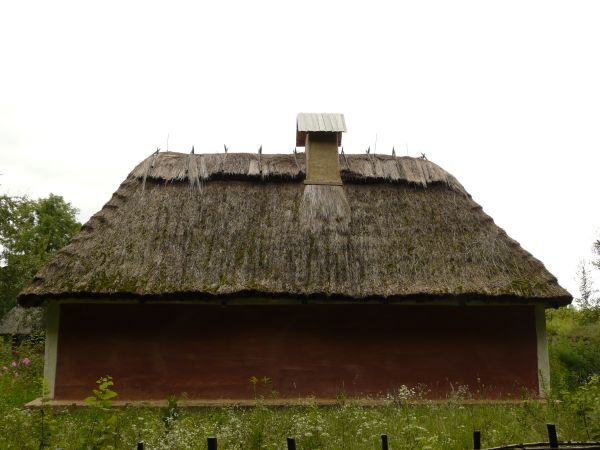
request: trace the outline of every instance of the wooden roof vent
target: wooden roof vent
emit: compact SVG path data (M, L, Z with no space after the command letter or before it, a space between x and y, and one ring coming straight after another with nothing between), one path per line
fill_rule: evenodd
M347 131L343 114L333 113L299 113L297 117L297 123L296 146L305 146L306 160L306 175L305 184L342 185L338 153L338 148L341 144L342 133Z

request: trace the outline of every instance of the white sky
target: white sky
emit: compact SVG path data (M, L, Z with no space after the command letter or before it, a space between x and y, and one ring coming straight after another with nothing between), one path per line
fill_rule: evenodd
M592 259L591 244L600 234L600 1L416 1L412 2L276 1L163 2L1 1L0 6L0 185L0 192L33 196L62 195L81 211L82 222L102 207L131 169L158 147L174 151L221 152L225 142L232 151L256 151L261 144L267 153L289 152L294 148L296 112L344 112L349 130L343 139L346 152L362 152L377 139L377 153L390 153L393 144L399 154L419 156L421 152L454 175L503 229L544 263L566 288L577 296L576 267L580 258Z

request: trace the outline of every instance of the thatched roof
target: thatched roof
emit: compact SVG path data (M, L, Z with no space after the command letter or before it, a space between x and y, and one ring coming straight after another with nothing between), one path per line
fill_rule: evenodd
M452 176L433 163L422 159L373 155L339 155L344 187L304 186L304 154L280 155L232 154L202 155L163 153L150 156L133 170L108 203L83 226L80 234L49 263L20 295L21 304L37 304L49 298L88 298L195 299L247 295L283 297L398 300L415 299L473 299L503 301L540 301L553 304L567 304L572 298L542 264L502 231Z
M42 308L25 308L17 306L9 310L0 320L0 335L26 335L30 334L34 331L42 329Z

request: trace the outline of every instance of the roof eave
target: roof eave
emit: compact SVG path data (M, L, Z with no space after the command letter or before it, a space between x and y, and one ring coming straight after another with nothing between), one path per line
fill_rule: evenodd
M334 302L351 303L379 302L389 304L442 304L471 305L475 304L486 305L525 305L542 304L547 307L559 307L571 304L573 297L569 294L549 297L533 296L526 297L506 294L494 295L476 293L442 294L418 293L386 296L373 296L355 297L341 294L321 293L298 294L278 292L280 293L249 290L220 294L205 292L181 292L145 294L126 292L97 293L91 292L71 292L44 294L25 293L19 296L19 305L26 307L39 306L47 302L66 300L70 302L87 301L118 301L129 300L137 302L208 302L229 303L235 300L251 298L258 299L270 299L295 300L301 303L311 302L336 303Z

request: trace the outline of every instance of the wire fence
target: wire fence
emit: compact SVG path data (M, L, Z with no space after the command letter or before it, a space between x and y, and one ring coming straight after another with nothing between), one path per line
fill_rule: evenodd
M570 450L600 450L600 442L559 441L555 425L549 422L547 425L548 438L548 442L535 442L529 443L511 444L495 447L482 448L482 432L476 429L473 433L473 450L549 450L553 449ZM218 442L217 437L207 437L207 446L208 450L218 450ZM381 436L381 450L390 450L387 433ZM297 450L295 437L287 437L287 450ZM145 444L142 442L137 443L137 450L146 450ZM308 448L304 450L312 450Z

